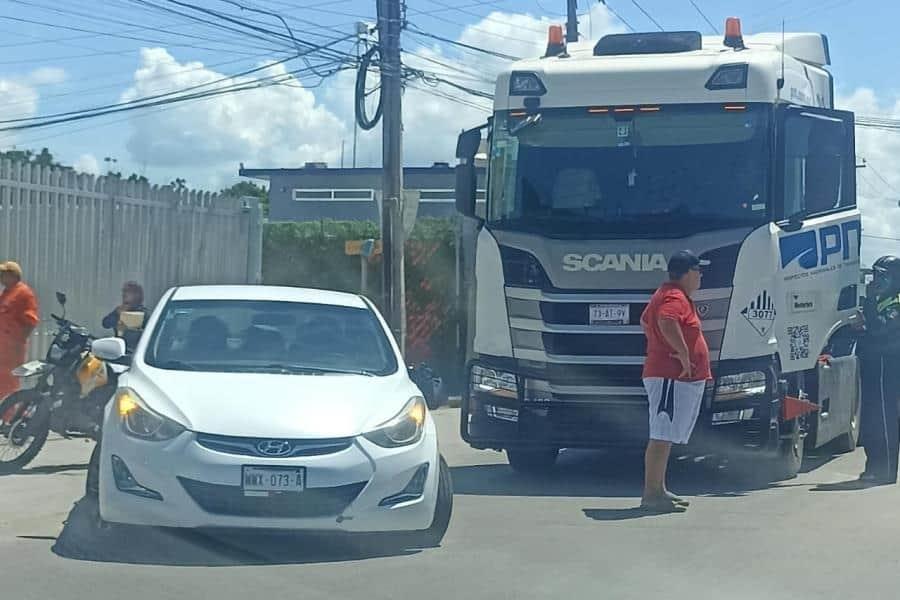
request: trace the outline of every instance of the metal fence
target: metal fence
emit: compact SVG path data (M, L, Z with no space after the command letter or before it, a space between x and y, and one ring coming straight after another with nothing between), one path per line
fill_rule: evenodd
M63 291L68 295L67 317L97 333L102 333L100 320L119 303L121 284L127 280L138 280L145 288L145 303L150 309L167 289L175 285L259 282L262 219L258 203L196 191L177 191L169 186L161 187L109 177L95 177L70 170L4 161L0 161L0 260L15 260L22 265L26 281L38 293L42 319L29 348L31 356L43 355L54 329L49 313L59 311L54 292Z

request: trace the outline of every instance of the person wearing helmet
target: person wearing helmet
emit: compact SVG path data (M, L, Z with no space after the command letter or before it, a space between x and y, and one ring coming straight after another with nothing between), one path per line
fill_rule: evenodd
M865 450L866 458L865 468L859 479L862 483L872 485L894 484L897 480L900 449L900 437L898 433L898 399L900 395L900 258L893 256L883 256L873 263L873 279L866 287L866 296L863 306L863 330L860 335L857 352L860 359L862 395L860 441Z

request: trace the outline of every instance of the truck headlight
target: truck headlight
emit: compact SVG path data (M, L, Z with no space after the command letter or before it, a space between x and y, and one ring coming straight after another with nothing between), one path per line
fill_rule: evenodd
M365 438L381 447L394 448L413 444L421 439L424 429L427 408L423 397L416 396L411 398L401 411L397 415L374 430L364 434Z
M496 396L513 399L518 399L518 389L517 378L515 374L494 369L487 368L476 365L471 368L471 376L470 385L472 393L484 393Z
M767 383L766 374L760 371L747 372L729 375L721 376L717 378L714 401L727 401L744 399L765 394L767 390Z
M133 437L149 441L164 441L172 439L186 430L182 425L170 419L151 410L134 390L127 388L122 388L116 393L115 404L117 412L121 419L125 432Z

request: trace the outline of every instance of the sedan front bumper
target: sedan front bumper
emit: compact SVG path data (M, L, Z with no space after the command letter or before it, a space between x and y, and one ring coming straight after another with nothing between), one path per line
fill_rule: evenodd
M422 439L411 446L389 449L380 447L361 437L354 438L342 448L326 454L285 458L270 458L230 453L212 449L198 442L198 434L188 431L167 442L149 442L135 439L125 434L119 426L111 425L104 430L100 461L100 515L107 522L185 528L247 528L344 531L352 532L403 531L427 529L432 523L437 498L439 459L434 424L429 418ZM298 492L270 492L266 494L245 494L242 488L242 470L244 466L279 467L303 467L306 471L305 490ZM382 500L401 493L424 463L428 465L424 491L418 498L382 507ZM123 491L113 474L113 455L124 463L136 483L159 496Z

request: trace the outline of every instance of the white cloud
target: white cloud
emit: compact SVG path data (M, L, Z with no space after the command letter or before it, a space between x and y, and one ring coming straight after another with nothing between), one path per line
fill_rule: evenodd
M333 163L340 155L341 139L346 138L346 126L328 109L317 103L315 96L295 80L290 80L291 86L273 86L186 103L170 109L136 115L131 119L132 130L125 145L136 163L171 168L172 176L179 176L186 169L202 168L209 178L208 182L197 181L192 183L214 185L235 176L239 162L263 166L300 166L306 161L325 160ZM226 76L203 67L202 63L180 63L163 48L142 49L142 64L135 74L133 86L121 95L123 101L211 83ZM254 73L252 77L232 79L195 90L204 91L246 82L252 79L285 74L285 65L275 65L262 72ZM167 87L160 90L159 81L166 81Z
M900 237L900 164L896 159L900 154L900 132L856 127L856 155L867 162L868 167L857 169L857 182L858 200L862 214L864 234L894 238ZM836 106L866 116L900 119L900 97L887 98L878 96L873 90L861 87L848 96L836 98ZM867 237L863 242L863 264L870 264L874 258L887 253L900 254L900 242Z
M81 154L74 163L73 166L76 171L89 174L96 175L100 174L99 160L94 155L90 154Z
M35 86L59 84L65 81L67 77L64 69L57 67L42 67L33 71L26 77L26 81L30 84Z
M34 116L37 112L39 96L38 91L32 86L21 80L0 78L0 106L4 107L3 114L3 120L21 119ZM2 132L0 136L0 148L12 146L15 142L17 137L15 132Z
M308 161L324 161L335 167L340 163L342 141L346 167L352 162L354 109L353 94L355 72L345 70L327 81L315 94L307 89L277 86L199 101L149 113L135 112L126 146L134 163L143 165L155 173L168 172L173 177L186 174L193 185L216 186L234 178L239 161L254 167L297 167ZM453 163L456 138L461 129L481 124L490 113L491 103L443 83L408 80L403 99L404 163L408 165L427 165L439 160ZM405 34L404 48L418 55L405 54L404 61L408 66L438 75L459 84L493 94L495 74L509 63L502 59L441 44L419 45L425 40L410 33ZM458 39L466 44L514 56L538 56L544 53L548 25L559 22L528 14L495 11L464 29ZM213 82L225 76L196 62L181 63L164 49L143 49L141 65L134 75L134 83L122 96L122 101ZM358 131L357 166L377 166L381 164L381 124L371 131ZM591 9L591 18L582 17L582 31L587 33L589 21L594 37L623 29L600 3ZM286 72L280 64L263 73L254 73L253 79ZM203 90L247 81L239 79L220 83Z

